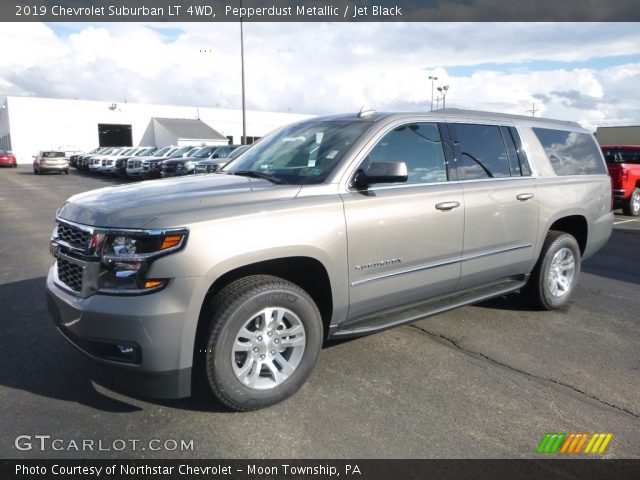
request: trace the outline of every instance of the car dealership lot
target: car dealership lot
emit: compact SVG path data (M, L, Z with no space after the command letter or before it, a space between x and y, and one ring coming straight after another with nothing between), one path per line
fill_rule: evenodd
M640 457L640 319L640 220L618 215L612 239L606 247L587 262L568 311L544 312L530 310L517 294L442 314L366 338L331 344L324 349L309 382L292 399L263 411L230 414L202 393L181 401L150 401L117 393L89 381L96 368L58 334L46 309L44 286L46 273L53 260L48 251L48 239L54 224L55 211L70 194L123 182L111 178L91 176L72 170L69 176L53 175L35 176L28 165L0 171L0 256L2 263L0 278L2 368L0 372L0 402L3 412L0 452L1 457L111 457L364 458L395 458L534 457L536 447L546 432L612 432L614 436L604 457ZM18 435L50 435L64 451L57 451L47 442L43 452L35 439L30 450L19 450L13 445ZM151 450L150 440L193 440L193 450ZM69 449L70 441L94 440L93 449ZM134 451L129 441L122 452L115 440L139 440Z

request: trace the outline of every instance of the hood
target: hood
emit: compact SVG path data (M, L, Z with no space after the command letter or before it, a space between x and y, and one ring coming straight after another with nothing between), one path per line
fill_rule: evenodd
M93 190L70 197L57 213L60 218L82 224L99 227L136 228L165 228L189 224L189 218L200 216L203 210L210 210L219 207L235 207L247 203L256 205L267 201L294 198L300 190L300 185L278 185L265 180L224 174L164 179Z

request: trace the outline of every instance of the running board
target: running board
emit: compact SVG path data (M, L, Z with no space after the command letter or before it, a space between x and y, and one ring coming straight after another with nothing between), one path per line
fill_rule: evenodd
M462 306L479 302L506 294L521 289L527 282L529 275L527 274L474 288L440 296L430 299L382 311L348 320L330 332L329 338L343 338L367 335L415 321Z

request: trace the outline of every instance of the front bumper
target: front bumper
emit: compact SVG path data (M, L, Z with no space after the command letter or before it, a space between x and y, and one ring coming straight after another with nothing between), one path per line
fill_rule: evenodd
M128 177L136 177L134 178L142 177L144 172L142 168L143 167L136 167L132 168L128 168L125 170Z
M165 289L152 294L139 296L122 296L94 295L84 298L76 296L62 289L57 283L57 271L54 263L47 278L47 304L59 331L72 344L86 355L104 366L109 373L110 384L141 395L158 398L181 398L191 395L191 370L193 358L193 339L189 333L193 331L189 326L189 303L196 288L197 278L174 278ZM133 359L121 360L114 354L118 345L135 348L137 353Z

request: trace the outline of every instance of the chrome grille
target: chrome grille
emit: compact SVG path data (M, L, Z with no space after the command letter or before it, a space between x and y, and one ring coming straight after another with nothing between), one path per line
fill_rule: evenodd
M57 235L60 240L70 245L71 247L83 250L89 245L91 234L73 226L62 223L59 223L57 229Z
M58 279L66 285L67 287L76 292L80 292L82 290L83 268L80 266L63 259L61 257L57 257L57 267Z

